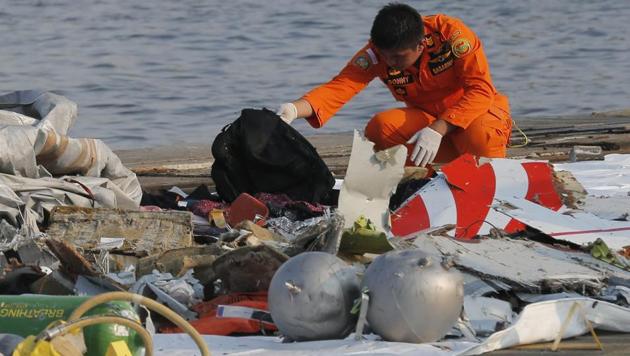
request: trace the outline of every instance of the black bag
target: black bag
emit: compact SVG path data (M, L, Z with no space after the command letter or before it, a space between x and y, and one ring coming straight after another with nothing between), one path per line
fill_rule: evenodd
M275 193L285 193L294 200L331 204L332 191L335 181L329 169L317 153L315 148L296 130L270 110L244 109L238 119L223 128L213 142L212 149L214 160L211 172L218 193L226 202L231 202L242 192L253 194L260 192Z

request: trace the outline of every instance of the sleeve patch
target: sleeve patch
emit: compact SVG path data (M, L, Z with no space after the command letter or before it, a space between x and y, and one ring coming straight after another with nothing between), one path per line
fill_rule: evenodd
M471 51L471 45L469 41L465 38L459 38L455 40L454 40L452 44L452 50L455 57L459 58L467 54Z
M360 68L364 70L366 70L370 67L371 63L367 56L363 54L361 54L354 59L353 64Z

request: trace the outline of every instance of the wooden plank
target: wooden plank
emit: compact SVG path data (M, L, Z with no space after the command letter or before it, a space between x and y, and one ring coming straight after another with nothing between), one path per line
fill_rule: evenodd
M192 246L192 216L190 212L179 211L157 212L148 212L101 208L97 209L74 207L55 207L52 212L50 220L50 225L46 232L50 237L69 242L85 250L95 250L102 237L117 237L124 238L123 247L116 250L123 253L141 255L150 255L173 249Z

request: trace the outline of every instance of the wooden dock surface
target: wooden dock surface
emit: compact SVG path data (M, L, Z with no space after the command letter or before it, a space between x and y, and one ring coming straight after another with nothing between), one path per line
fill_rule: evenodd
M546 117L515 120L521 132L515 127L512 134L511 146L508 150L508 157L545 159L551 161L566 161L572 146L601 146L604 154L613 153L630 153L630 111L623 111L572 117ZM137 173L144 190L151 191L166 188L176 185L183 189L189 189L202 184L213 185L210 175L210 168L213 161L211 153L211 142L202 144L177 145L116 151L125 165ZM314 145L335 176L342 177L345 173L351 150L352 132L308 136L309 141ZM524 143L523 132L528 137L529 143L524 147L518 147Z

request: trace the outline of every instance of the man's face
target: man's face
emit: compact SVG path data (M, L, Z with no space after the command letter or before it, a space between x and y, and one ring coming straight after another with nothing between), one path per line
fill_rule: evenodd
M415 63L422 53L424 49L423 43L422 45L421 43L416 46L411 48L395 49L379 49L379 51L383 56L386 63L391 67L398 70L403 70L408 67Z

